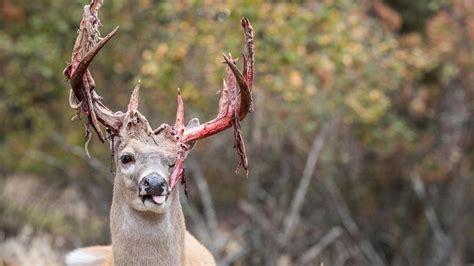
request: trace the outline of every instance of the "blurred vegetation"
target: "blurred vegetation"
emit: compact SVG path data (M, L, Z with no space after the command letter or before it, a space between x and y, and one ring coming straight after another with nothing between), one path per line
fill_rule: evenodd
M202 142L190 156L202 166L214 199L220 224L233 228L240 224L249 224L251 232L258 231L238 209L236 201L244 199L265 211L276 225L282 223L284 216L272 215L288 208L301 175L311 142L324 124L340 116L340 125L331 134L318 165L318 182L312 182L301 215L303 219L294 236L301 241L294 247L275 247L292 261L333 226L340 223L324 190L320 185L321 178L334 179L361 231L360 236L344 238L343 243L322 253L322 261L332 261L339 249L350 250L358 237L369 240L386 263L418 265L451 262L473 262L474 218L468 211L472 206L473 144L472 116L474 73L474 6L470 1L436 0L410 1L406 0L368 1L333 0L285 2L251 1L186 1L168 2L145 0L136 1L108 0L100 13L103 35L119 24L119 33L95 60L91 70L106 104L114 110L124 110L133 85L139 78L142 82L140 109L154 126L171 121L175 113L176 87L180 87L185 99L188 118L195 116L203 120L213 117L217 109L217 93L223 79L222 52L241 53L242 38L238 22L241 16L247 16L255 28L256 44L255 113L243 124L250 154L251 172L249 179L234 176L233 169L236 160L228 133ZM51 200L16 206L12 198L2 196L0 203L0 228L6 236L14 236L25 223L40 231L64 236L67 249L79 243L108 243L107 217L111 194L110 154L108 148L95 139L91 146L92 162L77 148L85 143L82 123L69 121L74 114L67 104L68 88L62 73L71 52L85 1L52 1L0 0L0 175L4 184L14 175L16 180L30 175L39 177L43 188L53 187L58 191L72 189L77 193L56 210L51 209ZM242 236L249 250L241 260L255 264L283 262L263 247L275 245L262 232ZM439 219L440 229L450 240L448 254L437 261L430 260L436 241L424 211L429 201ZM76 200L85 203L90 224L73 212ZM425 198L420 200L412 186L418 176L426 190ZM348 252L355 262L366 263L363 255ZM266 206L273 199L277 207ZM32 191L41 194L42 189Z

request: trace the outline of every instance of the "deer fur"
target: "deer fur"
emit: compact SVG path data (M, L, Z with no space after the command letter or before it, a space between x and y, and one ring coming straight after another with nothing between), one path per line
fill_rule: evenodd
M110 224L112 240L112 247L93 247L74 251L65 259L68 265L104 265L166 265L215 265L214 259L208 250L197 241L185 228L185 222L179 197L179 189L173 189L163 205L147 205L137 194L138 183L141 178L151 172L156 172L165 177L168 183L178 152L176 142L169 128L156 133L152 131L145 117L138 112L138 87L136 87L132 95L128 110L123 121L124 127L112 141L116 171L113 192L113 197L110 215ZM124 153L135 157L132 165L125 165L119 160ZM192 120L188 127L195 125L196 120Z

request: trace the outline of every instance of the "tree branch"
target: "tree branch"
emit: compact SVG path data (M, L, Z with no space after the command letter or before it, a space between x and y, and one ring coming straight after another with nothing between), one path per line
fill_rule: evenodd
M325 141L328 136L335 128L337 126L338 116L337 116L325 124L319 133L315 137L307 158L304 169L302 178L301 179L292 201L290 210L288 215L284 222L284 226L283 241L286 242L291 238L298 223L300 218L300 212L312 177L314 173L314 171Z
M321 252L324 249L338 238L342 233L342 229L338 226L337 226L335 227L334 227L326 234L320 239L320 241L310 248L301 256L300 260L300 264L308 265L306 264L308 264L316 258Z

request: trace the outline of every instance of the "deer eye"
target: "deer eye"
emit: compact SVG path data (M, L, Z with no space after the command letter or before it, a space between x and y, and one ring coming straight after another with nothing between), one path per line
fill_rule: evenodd
M120 158L121 162L124 164L126 164L132 161L133 161L133 157L131 155L127 154L123 155Z

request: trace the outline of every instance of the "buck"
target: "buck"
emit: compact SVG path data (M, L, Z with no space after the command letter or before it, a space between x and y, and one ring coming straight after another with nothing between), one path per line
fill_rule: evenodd
M240 159L239 166L243 167L248 175L248 163L239 123L253 109L251 93L253 78L254 54L253 31L248 19L242 18L241 23L245 38L245 51L243 55L243 68L242 73L236 65L236 60L230 56L224 55L226 74L221 92L217 117L201 125L198 119L192 119L185 127L183 99L178 89L177 113L174 125L163 124L153 130L147 120L138 110L139 84L133 89L126 113L112 112L102 103L102 99L96 92L95 82L87 67L101 49L116 33L117 28L103 38L99 37L98 28L100 23L97 13L103 2L99 0L92 0L90 4L84 7L84 12L70 62L64 72L71 86L69 100L71 107L76 110L76 116L85 115L86 149L94 131L102 142L109 141L115 165L115 174L110 220L112 246L97 246L75 250L66 257L66 265L210 265L215 264L214 259L208 250L202 245L186 230L184 218L179 198L179 190L175 189L178 183L185 183L184 168L184 159L197 140L216 134L228 128L234 128L234 146L238 152ZM101 123L106 128L105 135L100 127Z

